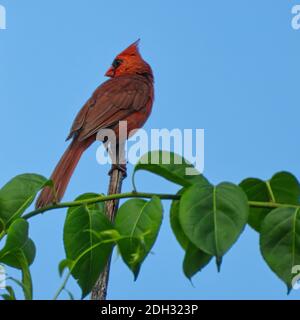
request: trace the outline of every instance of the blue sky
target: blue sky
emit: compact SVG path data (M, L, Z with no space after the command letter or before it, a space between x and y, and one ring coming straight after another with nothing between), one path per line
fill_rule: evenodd
M75 115L96 87L105 80L104 74L116 54L138 38L141 38L141 52L154 69L156 84L156 99L152 115L145 127L148 131L152 128L205 128L205 175L213 182L227 181L238 182L249 176L268 178L277 171L288 170L300 177L299 164L299 71L300 32L291 28L291 8L300 1L247 0L159 1L116 1L0 0L7 10L7 31L0 30L0 89L1 125L0 186L19 173L34 172L48 176L67 145L64 141ZM294 291L287 297L285 285L270 271L259 253L258 235L248 227L224 259L221 273L217 273L213 262L193 279L194 288L181 272L183 252L172 235L169 224L169 202L164 202L165 213L163 225L153 252L144 263L138 280L134 283L132 275L120 258L113 258L108 298L116 299L299 299L300 292ZM61 282L56 266L64 256L62 233L65 211L59 210L32 219L30 233L37 245L38 252L33 269L35 299L51 299ZM106 192L108 166L99 166L95 159L97 143L86 152L77 169L65 196L66 201L86 191ZM141 190L160 192L176 192L178 187L151 175L139 173L137 182ZM79 298L80 291L73 279L67 287ZM123 191L131 191L131 182L127 178Z

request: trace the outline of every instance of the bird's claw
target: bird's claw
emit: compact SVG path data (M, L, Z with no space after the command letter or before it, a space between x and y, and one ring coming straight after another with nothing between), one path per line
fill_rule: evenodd
M127 176L127 171L126 164L113 164L111 169L108 174L109 175L111 176L114 170L117 170L121 172L123 176L123 178L126 178Z

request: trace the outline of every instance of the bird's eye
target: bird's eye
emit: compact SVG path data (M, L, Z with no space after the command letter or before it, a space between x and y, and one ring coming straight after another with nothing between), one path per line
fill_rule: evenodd
M114 68L118 68L121 64L123 61L124 60L119 59L115 59L112 64L112 65Z

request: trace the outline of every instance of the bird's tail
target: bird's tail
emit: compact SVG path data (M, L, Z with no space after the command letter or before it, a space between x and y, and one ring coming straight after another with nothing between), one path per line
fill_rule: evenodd
M47 206L51 204L60 202L65 192L72 175L83 153L94 141L94 139L90 138L83 141L73 140L72 142L63 155L60 160L53 172L50 179L54 182L54 188L49 187L45 187L39 196L36 202L36 208L41 208Z

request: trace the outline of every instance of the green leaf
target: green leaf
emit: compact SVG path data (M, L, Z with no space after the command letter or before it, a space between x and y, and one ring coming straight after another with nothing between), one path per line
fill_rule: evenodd
M122 205L119 210L116 217L115 226L121 236L128 238L119 241L118 245L121 254L124 261L132 271L136 280L142 263L143 262L153 246L155 242L162 222L163 214L163 210L161 202L158 197L153 197L149 202L142 199L133 199L129 200Z
M60 277L62 277L63 274L66 268L69 268L70 271L73 265L73 261L67 259L63 259L59 264L58 269Z
M71 272L72 275L77 281L82 290L82 298L84 298L92 289L100 274L103 270L111 254L113 246L112 242L99 245L103 239L99 239L92 231L96 233L99 232L112 229L112 225L104 213L104 206L102 202L96 206L82 206L73 208L69 208L64 227L64 245L67 259L74 262ZM81 200L93 197L95 196L91 194L85 194L75 200Z
M136 165L134 169L133 176L133 184L135 185L134 181L136 172L140 170L145 170L151 172L160 176L170 181L183 186L189 186L193 184L198 183L202 185L208 183L207 179L197 171L195 167L182 157L172 152L162 151L150 151L141 157L139 161Z
M27 259L25 255L22 251L18 251L15 255L16 258L19 262L20 266L22 270L22 280L24 295L26 300L32 300L33 295L32 280Z
M269 202L273 202L291 204L299 204L300 194L300 186L298 181L295 176L290 173L286 172L279 172L274 175L270 180L266 181L254 178L249 178L242 181L240 185L247 195L249 201ZM263 221L272 208L263 208L251 207L250 209L248 222L250 226L254 229L259 232Z
M206 253L195 246L189 239L185 234L180 223L179 216L180 200L173 200L171 205L170 216L171 227L176 238L179 243L185 251L185 257L183 263L183 270L186 277L191 280L191 279L196 273L200 271L208 264L212 257L212 256ZM176 194L181 195L185 192L186 188L183 188Z
M184 250L188 248L190 241L188 237L185 234L183 230L179 220L179 216L180 200L173 200L171 205L170 212L170 221L171 227L176 238L179 243ZM176 194L178 195L182 195L186 189L187 188L183 188Z
M35 257L36 251L35 245L32 240L28 237L28 233L29 225L27 221L19 218L13 222L9 228L5 245L1 251L0 249L0 261L2 261L6 264L10 266L15 268L22 269L22 265L21 265L19 260L15 258L16 253L22 252L24 255L29 266L33 263Z
M22 266L19 261L15 258L15 254L21 251L24 255L29 266L33 263L36 253L36 249L33 241L28 237L28 233L29 225L27 221L19 218L12 223L8 230L7 237L5 245L1 251L0 249L0 261L2 261L6 264L10 266L18 269L22 269Z
M17 176L7 183L0 191L0 219L7 225L11 224L12 221L20 217L24 212L32 203L38 192L44 187L50 183L47 179L42 176L34 174L23 174L18 176Z
M270 183L272 191L274 195L275 201L279 203L296 204L294 205L300 204L300 186L299 182L295 176L288 172L280 172L278 173L277 173L271 178Z
M25 256L29 266L33 263L36 255L36 248L34 243L32 239L29 238L25 244L22 248L22 250Z
M235 185L230 183L222 183L217 186L202 186L195 185L186 190L181 198L179 215L180 223L184 232L194 245L206 253L217 257L218 261L233 244L237 239L243 230L247 222L248 214L248 205L247 198L242 189Z
M0 218L0 241L4 235L5 231L5 221L4 223L3 219ZM0 209L1 211L1 207Z
M26 259L28 266L30 266L33 262L35 258L36 252L36 248L34 242L29 238L28 238L24 245L20 248L16 250L14 250L5 254L1 261L3 261L5 264L14 268L22 270L23 266L23 264L19 261L17 253L18 254L22 253Z
M0 295L3 299L4 300L16 300L16 298L13 288L10 286L6 286L6 288L5 288L7 292L6 294L2 294Z
M133 272L134 276L134 280L136 280L138 276L142 263L145 259L148 254L143 238L128 237L126 238L120 239L118 242L118 248L123 260L132 272Z
M8 230L7 237L5 245L1 251L0 249L0 259L6 254L12 251L17 250L23 247L26 243L28 239L28 233L29 225L27 221L23 219L16 219L11 225Z
M22 250L17 250L10 253L4 257L1 261L7 265L14 267L21 270L22 274L22 282L12 278L8 278L19 284L23 290L25 299L28 300L32 300L33 291L32 286L32 281L28 263L27 258ZM13 261L12 263L10 262Z
M292 287L292 281L295 276L293 272L293 267L300 265L300 208L277 208L269 213L264 220L261 227L260 240L260 246L263 257L269 266L280 279L284 281L288 288L288 292Z
M11 280L12 281L22 288L22 289L24 293L25 299L30 300L32 300L32 286L30 273L27 273L26 275L26 270L23 274L22 272L22 282L12 277L8 277L7 280Z
M195 246L190 242L189 242L185 255L183 263L183 270L186 277L191 280L191 279L196 273L200 271L211 261L212 257Z
M32 240L28 238L28 230L29 226L28 222L22 219L16 219L11 225L8 230L6 242L4 247L0 252L0 262L12 267L22 270L22 286L24 293L25 299L30 300L32 299L32 282L30 273L29 266L33 261L35 257L35 246Z
M265 182L259 179L252 178L248 178L241 182L240 187L243 189L247 196L249 201L270 202L270 196L267 185ZM251 227L255 230L259 232L261 224L266 215L273 209L269 208L262 208L250 207L248 222Z

